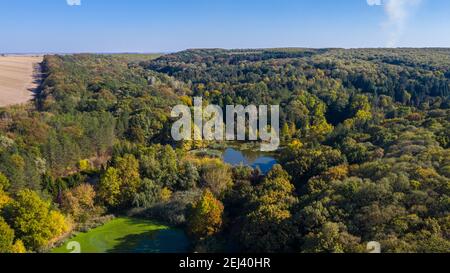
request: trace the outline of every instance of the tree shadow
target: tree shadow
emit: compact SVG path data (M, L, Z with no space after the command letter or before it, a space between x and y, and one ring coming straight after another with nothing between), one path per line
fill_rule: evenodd
M115 247L108 251L108 253L184 253L188 252L190 243L186 235L182 230L174 229L163 229L159 230L150 231L138 234L134 234L128 235L120 239L119 243Z
M42 97L43 85L45 77L46 76L44 72L44 62L42 62L33 65L33 76L32 74L33 80L33 87L28 88L27 90L32 93L33 99L35 105L38 109L42 108L40 106Z

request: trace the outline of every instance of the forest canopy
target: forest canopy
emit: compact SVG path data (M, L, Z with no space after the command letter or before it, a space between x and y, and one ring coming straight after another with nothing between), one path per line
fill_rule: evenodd
M241 251L246 252L365 252L367 242L380 241L383 252L447 252L450 248L450 49L303 49L289 48L252 50L195 49L160 56L138 55L48 55L42 65L45 76L39 93L31 105L0 109L0 252L33 252L46 251L71 232L88 228L111 214L130 213L184 228L192 238L194 251L203 252ZM282 147L275 153L279 163L267 174L249 167L227 165L217 156L192 152L204 150L218 143L193 141L174 142L169 134L173 121L169 112L177 103L192 106L192 97L202 97L204 102L224 106L233 104L280 105Z

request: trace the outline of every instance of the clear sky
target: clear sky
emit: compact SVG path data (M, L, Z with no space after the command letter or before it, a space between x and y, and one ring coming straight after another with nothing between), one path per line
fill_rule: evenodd
M0 1L0 52L6 53L43 52L168 52L191 48L257 48L280 47L419 47L450 47L450 1L446 0L38 0Z

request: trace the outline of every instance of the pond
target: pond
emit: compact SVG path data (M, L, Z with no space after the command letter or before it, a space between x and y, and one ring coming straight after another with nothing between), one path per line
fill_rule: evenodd
M242 150L242 151L231 148L227 148L222 154L222 158L224 162L233 166L238 166L240 165L249 166L253 168L259 168L264 174L270 171L274 165L278 164L277 160L272 156L266 153L253 151L249 150Z
M81 233L70 239L62 246L53 250L52 253L69 253L73 250L67 248L68 244L72 242L80 243L81 253L185 253L189 251L190 242L183 230L171 228L152 221L140 219L122 217L124 218L117 218L100 227L93 229L86 233Z

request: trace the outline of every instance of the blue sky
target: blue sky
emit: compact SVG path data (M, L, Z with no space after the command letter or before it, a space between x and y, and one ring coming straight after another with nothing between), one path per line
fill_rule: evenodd
M168 52L191 48L256 48L279 47L405 47L450 47L450 1L446 0L38 0L1 1L0 12L0 52L12 53L39 52Z

